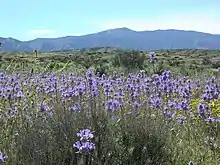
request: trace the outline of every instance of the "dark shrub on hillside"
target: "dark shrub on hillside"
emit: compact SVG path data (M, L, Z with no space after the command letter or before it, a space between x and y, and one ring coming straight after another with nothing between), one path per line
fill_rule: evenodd
M218 69L220 66L220 61L214 61L216 62L212 62L212 68Z
M116 68L116 66L121 66L125 67L129 69L135 69L133 68L142 69L144 64L145 58L146 58L144 54L143 54L138 51L125 51L127 52L122 52L116 55L115 56L113 60L113 64Z
M211 64L211 60L210 57L206 56L202 58L202 65L210 65Z

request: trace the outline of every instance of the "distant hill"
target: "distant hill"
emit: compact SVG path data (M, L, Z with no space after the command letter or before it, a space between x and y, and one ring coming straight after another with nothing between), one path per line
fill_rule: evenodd
M92 34L85 35L79 36L69 36L57 38L38 38L33 40L27 41L21 41L11 38L0 38L0 42L2 43L2 50L11 52L18 51L33 51L35 48L43 52L52 51L56 51L76 49L86 48L101 47L109 46L110 47L116 47L126 49L148 50L171 49L220 49L220 35L204 33L200 32L193 31L173 30L174 29L168 30L142 31L134 31L130 29L126 28L119 28L115 29L112 29Z

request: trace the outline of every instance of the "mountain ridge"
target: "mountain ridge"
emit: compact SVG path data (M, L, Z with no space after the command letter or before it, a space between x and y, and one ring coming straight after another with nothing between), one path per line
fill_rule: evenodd
M36 49L43 52L54 51L59 51L66 50L87 48L98 47L116 47L126 49L130 49L147 50L151 49L155 50L162 49L220 49L220 34L214 34L201 32L190 30L179 30L175 29L161 30L162 29L154 30L136 31L125 27L119 28L102 31L95 33L87 34L79 36L68 36L53 38L37 38L32 40L26 41L21 41L10 37L6 38L0 37L0 41L2 44L1 50L11 52L17 52L32 51Z

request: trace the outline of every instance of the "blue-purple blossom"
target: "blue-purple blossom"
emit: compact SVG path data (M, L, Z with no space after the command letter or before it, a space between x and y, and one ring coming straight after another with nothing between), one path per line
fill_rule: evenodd
M81 129L79 133L77 133L77 137L80 137L80 141L75 142L73 145L73 147L78 149L79 152L88 152L95 149L95 144L89 141L94 137L94 136L92 132L90 131L92 130L87 129L83 129L82 131Z
M69 107L69 110L72 111L80 111L81 109L81 108L80 104L76 103L78 104L74 104L74 105Z
M120 107L121 104L120 103L118 100L111 99L109 100L105 103L105 109L110 111L114 111L119 107Z
M88 69L86 74L88 78L89 77L92 77L94 73L93 70L89 69Z
M169 120L174 118L176 114L176 111L172 111L165 109L163 112L164 117Z
M216 122L215 121L215 119L213 117L209 117L204 120L208 123Z
M133 108L135 108L136 109L140 107L142 105L138 102L136 101L132 104Z
M87 152L88 152L95 149L95 144L91 142L85 142L77 141L77 142L73 144L73 147L78 149L79 152L84 152L82 153Z
M8 160L8 156L5 154L1 152L0 153L0 163L2 163L6 161L7 158Z
M150 61L151 63L155 63L157 61L156 54L155 52L150 52L149 55Z
M185 110L185 111L190 109L190 108L189 104L185 101L182 101L182 102L178 104L178 108L181 110Z
M80 136L80 140L85 140L90 139L94 137L93 132L92 134L91 130L87 129L82 129L84 130L80 130L79 134L78 132L77 135L79 138Z
M198 111L199 116L204 118L205 117L205 113L208 107L207 106L207 105L200 103L197 105Z
M184 116L180 116L179 118L178 116L177 123L182 124L183 124L186 119L186 117Z
M40 110L41 112L45 112L45 111L49 110L49 108L46 104L42 102L40 105Z

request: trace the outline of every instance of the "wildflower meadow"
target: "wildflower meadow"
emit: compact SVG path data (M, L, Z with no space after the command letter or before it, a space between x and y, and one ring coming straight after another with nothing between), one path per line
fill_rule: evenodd
M220 165L220 84L218 78L212 75L205 78L177 74L167 70L149 75L146 70L126 74L122 72L115 71L108 74L95 73L93 69L88 69L86 73L76 74L69 72L64 73L46 72L24 74L20 72L8 73L4 72L0 73L0 164L9 165ZM154 65L157 61L156 55L150 52L150 62Z

